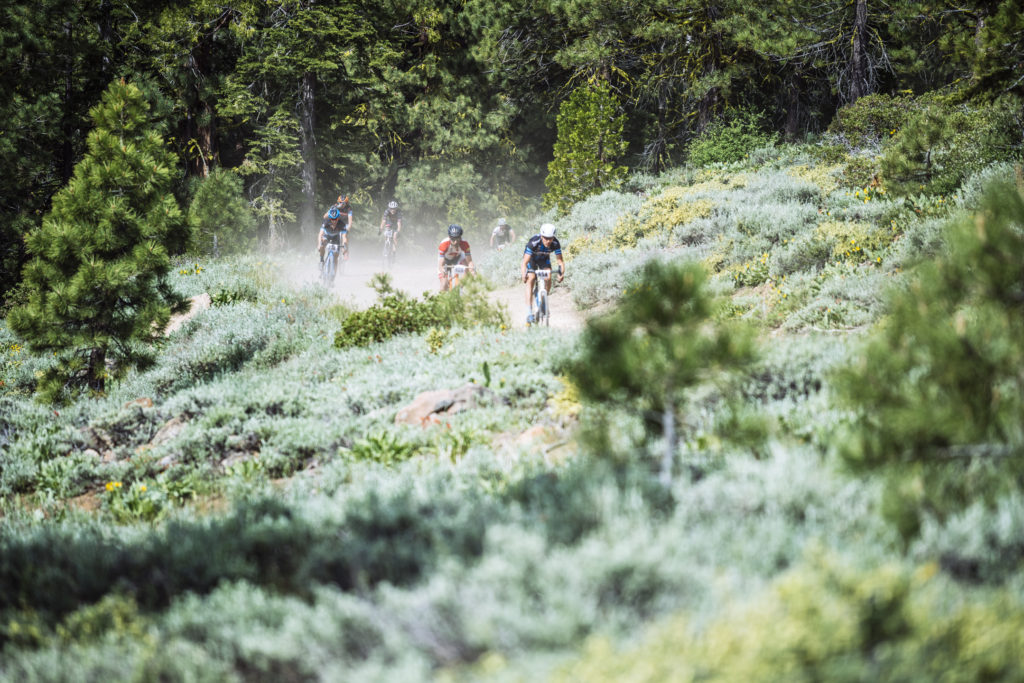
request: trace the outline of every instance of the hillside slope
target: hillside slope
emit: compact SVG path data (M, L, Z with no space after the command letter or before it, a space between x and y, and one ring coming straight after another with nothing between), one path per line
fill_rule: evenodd
M309 283L309 254L246 257L180 265L174 285L186 296L209 292L214 305L168 337L155 366L135 372L101 396L55 408L32 401L31 384L48 359L32 356L0 326L0 679L404 680L782 679L796 676L869 678L881 666L910 678L938 671L929 654L941 651L942 671L1017 677L1024 621L1019 548L1022 503L1016 494L944 519L926 519L921 533L907 541L883 516L888 502L882 478L851 474L836 455L837 431L852 415L836 402L829 380L886 312L884 289L904 282L915 261L943 252L943 224L978 207L982 178L974 178L954 197L892 199L869 189L844 186L843 168L799 147L765 150L742 163L633 179L636 188L589 198L556 222L571 268L554 300L579 311L556 310L552 330L472 325L397 336L368 346L335 348L334 334L353 309L372 307L369 264L354 260L340 297ZM580 319L612 309L650 260L703 262L725 304L711 321L749 323L761 340L758 360L728 383L695 386L682 413L676 471L670 487L658 483L642 404L585 405L565 375L581 349ZM395 424L397 411L424 391L485 386L480 405L421 427ZM515 322L520 316L517 253L479 254L480 269ZM398 266L395 282L412 297L433 278L428 256ZM999 165L984 176L1012 177L1012 168Z

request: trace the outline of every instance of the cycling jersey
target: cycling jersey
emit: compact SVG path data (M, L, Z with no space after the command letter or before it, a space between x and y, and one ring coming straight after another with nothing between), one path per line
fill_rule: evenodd
M439 244L439 257L443 259L446 265L452 265L461 263L465 261L467 257L471 256L469 243L463 240L457 240L447 239Z
M524 255L530 255L530 259L527 264L527 270L542 269L551 269L551 255L561 256L560 244L557 238L552 239L550 246L545 246L539 234L532 237L528 242L524 251Z
M493 229L492 236L496 245L508 243L511 241L511 230L510 226L506 225L504 226L498 226Z
M338 220L344 219L346 230L351 223L353 215L352 209L350 203L346 202L342 203L336 203L332 205L324 215L324 222L330 221L328 214L331 209L337 209L341 215Z
M385 229L394 229L398 222L402 222L402 216L400 210L396 210L394 214L390 214L390 209L385 211L382 219L382 223Z
M343 222L341 216L337 219L326 219L321 226L320 233L328 243L341 244L341 235L348 233L348 224Z

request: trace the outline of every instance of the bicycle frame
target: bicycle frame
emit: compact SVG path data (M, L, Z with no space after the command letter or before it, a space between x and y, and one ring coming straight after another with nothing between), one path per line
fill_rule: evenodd
M546 283L551 277L551 268L545 269L536 269L532 271L535 276L533 280L531 297L532 305L532 312L535 324L539 325L543 324L546 326L550 325L550 309L548 299L548 289Z
M389 268L393 265L396 252L396 231L392 228L385 228L383 233L384 237L383 254L384 265Z
M454 264L443 266L447 285L444 291L448 291L455 290L458 286L462 277L469 269L467 265L463 264Z
M337 273L338 256L340 249L340 245L333 243L329 243L326 245L324 261L321 267L321 281L327 288L332 285Z

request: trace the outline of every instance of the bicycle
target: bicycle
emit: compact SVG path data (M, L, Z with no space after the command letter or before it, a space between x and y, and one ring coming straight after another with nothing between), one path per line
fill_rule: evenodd
M328 243L325 250L324 259L320 265L320 279L322 284L329 289L332 286L338 270L338 257L340 245L333 243Z
M454 291L459 286L462 276L470 269L466 264L454 264L452 265L445 265L443 268L445 276L446 285L441 291Z
M396 241L396 235L394 230L390 228L386 228L383 232L384 237L383 250L383 263L385 268L390 270L394 263L397 248Z
M549 280L552 272L551 268L534 270L535 277L533 283L531 297L531 314L533 318L533 325L539 325L550 326L550 318L549 293L546 286L544 286L544 281ZM561 273L561 267L559 267L557 272Z

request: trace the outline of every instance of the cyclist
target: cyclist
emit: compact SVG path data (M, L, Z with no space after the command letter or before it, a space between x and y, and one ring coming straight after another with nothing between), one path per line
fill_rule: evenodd
M526 284L527 324L535 323L532 311L532 304L533 282L536 277L535 270L540 269L551 269L551 254L556 257L559 267L558 278L560 282L564 279L565 265L559 242L555 235L556 231L554 224L546 223L541 226L540 232L527 241L521 265L521 278ZM546 288L549 293L553 281L548 277L545 284Z
M444 267L463 264L467 266L471 274L476 271L472 259L469 243L461 239L463 234L463 228L457 224L450 224L447 231L448 238L440 243L438 259L438 277L441 282L440 291L447 291L450 285L450 276Z
M319 232L318 239L318 249L321 267L324 262L326 248L328 244L334 244L339 245L343 260L347 259L346 232L345 225L340 212L337 208L333 207L328 210L328 216L324 221Z
M506 218L499 218L497 225L492 232L490 240L490 245L492 249L501 249L508 244L515 240L515 232L507 223Z
M378 233L380 235L386 230L392 230L395 248L397 249L397 240L402 227L402 215L398 207L397 201L391 200L382 217Z
M324 219L318 235L318 251L321 263L323 262L325 246L329 237L333 243L340 244L343 259L348 260L348 242L347 233L351 229L352 217L352 210L347 196L339 196L337 202L330 207L324 215Z

